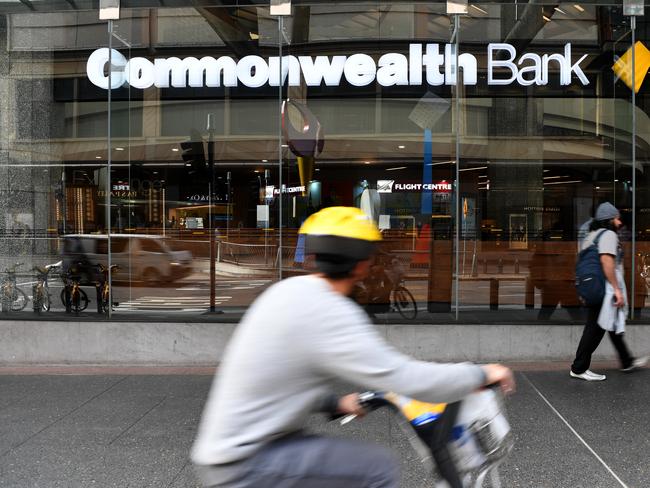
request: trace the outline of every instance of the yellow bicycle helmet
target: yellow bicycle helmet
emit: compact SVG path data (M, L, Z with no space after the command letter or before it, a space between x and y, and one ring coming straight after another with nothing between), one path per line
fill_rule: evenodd
M305 236L305 254L311 254L316 255L316 265L319 270L328 274L343 274L351 270L357 262L368 259L374 251L377 244L382 238L375 222L361 210L354 207L328 207L310 216L300 228L299 233Z

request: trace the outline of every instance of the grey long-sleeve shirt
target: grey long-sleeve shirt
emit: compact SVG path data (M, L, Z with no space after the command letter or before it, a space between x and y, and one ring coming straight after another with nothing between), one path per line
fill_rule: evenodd
M385 342L372 325L363 310L350 299L334 291L324 279L312 275L287 279L272 286L253 303L237 328L227 348L207 401L192 454L192 461L200 466L230 463L248 458L268 442L301 429L305 421L329 391L330 382L337 377L365 388L392 391L427 402L448 402L460 399L483 384L485 377L481 368L472 364L441 364L418 361L399 353Z

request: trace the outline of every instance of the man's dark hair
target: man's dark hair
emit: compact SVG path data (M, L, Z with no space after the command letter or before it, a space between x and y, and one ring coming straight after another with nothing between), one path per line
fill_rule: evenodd
M359 260L338 255L328 254L315 254L315 264L318 271L322 273L328 278L334 280L340 280L349 278L352 272Z
M616 232L616 228L613 223L614 219L606 220L599 220L593 219L589 227L589 231L593 231L603 229L611 230Z

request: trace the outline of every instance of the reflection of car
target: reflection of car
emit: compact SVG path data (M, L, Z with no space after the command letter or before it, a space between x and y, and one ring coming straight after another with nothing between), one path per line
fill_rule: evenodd
M120 267L113 273L113 278L118 281L143 281L149 284L153 284L178 279L190 273L191 269L192 254L188 251L171 251L164 237L155 235L125 234L111 234L111 263ZM63 267L74 265L80 266L84 282L93 282L96 277L95 265L100 264L107 264L108 241L106 235L83 234L67 235L63 238Z

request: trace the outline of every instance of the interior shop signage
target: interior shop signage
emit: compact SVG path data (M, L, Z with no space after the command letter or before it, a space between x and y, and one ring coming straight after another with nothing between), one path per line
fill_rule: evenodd
M282 185L282 194L290 194L301 193L305 192L305 186L297 186L287 187L286 185ZM280 189L272 185L265 186L265 194L266 198L273 198L274 195L280 195Z
M405 183L397 182L394 180L377 180L377 193L384 193L420 191L448 192L452 191L452 184L444 180L437 183Z
M307 86L339 86L343 77L352 86L367 86L375 81L383 86L404 85L423 85L423 77L428 85L455 85L457 69L463 69L463 84L476 86L478 78L477 59L473 54L463 53L456 58L453 44L409 44L409 54L386 53L377 60L366 54L326 56L283 56L282 82L291 86L301 86L301 75ZM111 78L112 89L127 85L141 90L151 87L168 88L236 86L240 83L248 87L279 86L280 57L263 58L256 55L245 56L238 61L228 56L215 57L157 58L152 61L143 57L135 57L129 60L118 51L112 49L111 60L114 68ZM574 63L570 43L565 44L563 53L543 54L525 53L520 56L513 45L505 43L492 43L487 45L487 85L546 85L549 81L549 69L558 69L560 85L570 85L574 76L584 85L590 84L580 65L588 55L584 54ZM107 65L109 60L109 48L102 48L93 52L87 61L87 75L91 82L100 88L108 89Z

